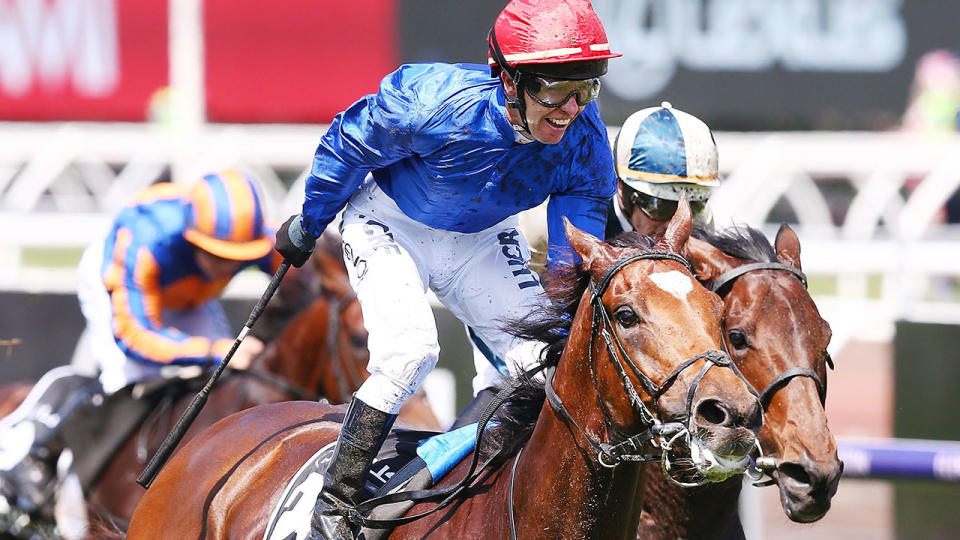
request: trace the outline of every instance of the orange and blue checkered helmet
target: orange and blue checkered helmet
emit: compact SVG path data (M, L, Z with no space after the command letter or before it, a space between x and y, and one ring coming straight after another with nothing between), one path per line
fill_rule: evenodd
M240 171L230 169L207 175L197 181L190 191L188 213L184 236L192 244L216 256L226 259L242 261L256 260L268 254L274 245L264 233L264 218L258 192L251 178Z

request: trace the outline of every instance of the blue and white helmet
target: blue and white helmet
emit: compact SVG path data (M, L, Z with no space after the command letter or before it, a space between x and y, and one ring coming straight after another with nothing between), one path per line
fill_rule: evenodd
M673 108L669 102L663 102L660 107L647 108L634 113L626 119L614 143L615 167L619 179L633 189L654 197L670 200L679 200L685 192L689 201L705 201L710 197L712 188L719 186L718 173L718 154L716 144L709 128L704 122L685 112Z

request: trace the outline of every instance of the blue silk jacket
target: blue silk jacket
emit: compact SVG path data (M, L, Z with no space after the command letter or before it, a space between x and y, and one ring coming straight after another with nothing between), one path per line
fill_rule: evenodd
M595 102L589 104L569 126L559 144L519 143L506 115L503 90L498 79L492 78L488 66L464 64L416 64L402 66L382 80L378 93L365 96L335 118L316 151L302 212L304 230L317 237L347 202L368 172L407 216L432 228L467 233L479 232L519 212L537 206L548 198L549 262L577 261L566 239L561 218L566 215L576 227L603 238L607 200L614 194L616 182L609 140Z

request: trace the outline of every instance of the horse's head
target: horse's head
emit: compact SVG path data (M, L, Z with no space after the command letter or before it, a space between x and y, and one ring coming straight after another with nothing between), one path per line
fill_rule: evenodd
M800 244L794 232L784 225L778 232L774 248L759 232L743 229L717 235L704 234L710 242L691 239L687 245L689 258L700 280L713 286L723 296L725 311L723 331L731 355L744 376L760 393L765 412L764 426L759 436L769 471L779 485L783 509L793 521L808 522L820 519L828 510L843 468L837 454L836 442L828 428L823 405L826 396L827 366L831 361L826 351L831 335L830 327L821 317L805 286L803 275L800 271Z
M567 235L590 277L591 287L584 296L573 322L567 347L588 358L587 366L599 394L598 398L611 440L640 432L661 421L675 427L660 437L665 452L690 451L677 462L694 466L680 473L689 481L719 481L744 470L762 422L761 407L751 388L736 372L723 348L720 327L722 301L695 280L684 259L678 255L690 235L690 212L685 200L671 221L662 240L644 250L615 248L567 224ZM590 335L589 340L574 340L575 334Z

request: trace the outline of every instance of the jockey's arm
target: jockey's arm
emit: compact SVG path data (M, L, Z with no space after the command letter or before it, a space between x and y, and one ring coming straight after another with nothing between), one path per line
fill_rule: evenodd
M419 152L417 137L422 120L413 112L418 110L415 93L406 89L402 69L384 78L377 94L365 96L336 116L317 148L312 165L311 173L306 182L305 197L302 214L304 232L317 238L343 207L370 171L382 168Z
M232 344L232 340L225 339L214 342L203 336L192 336L171 327L165 327L162 322L162 306L159 281L159 266L146 246L130 246L137 251L137 256L111 261L103 276L105 285L110 294L115 341L128 357L141 361L160 364L202 364L221 361ZM135 262L127 264L131 260Z

